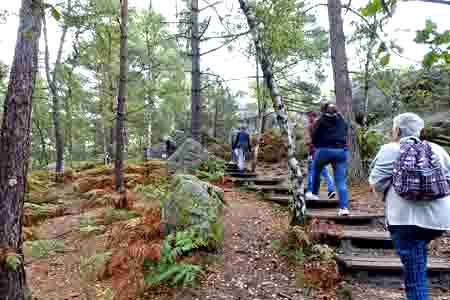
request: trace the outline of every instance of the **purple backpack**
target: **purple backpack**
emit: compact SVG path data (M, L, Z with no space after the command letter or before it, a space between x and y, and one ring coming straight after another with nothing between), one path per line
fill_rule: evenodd
M412 142L409 141L401 144L400 153L399 158L395 161L394 166L393 178L392 184L397 194L403 198L416 201L425 200L432 200L441 198L450 194L450 184L444 173L442 166L437 155L433 153L430 144L425 141L420 141L417 139L412 139Z

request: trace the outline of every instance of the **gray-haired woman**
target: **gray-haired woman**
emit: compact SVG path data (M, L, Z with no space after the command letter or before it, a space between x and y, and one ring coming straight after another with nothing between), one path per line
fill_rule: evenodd
M427 264L427 247L430 242L440 236L446 231L450 229L450 195L439 199L424 201L412 201L400 197L391 185L394 168L394 163L400 157L400 146L413 140L419 141L425 123L418 115L411 113L403 113L393 119L393 142L387 144L382 147L373 162L369 182L375 192L383 193L386 203L386 216L389 230L396 250L403 264L405 288L408 300L428 300L427 276L426 272ZM429 143L433 152L440 163L446 177L450 181L450 157L444 149L434 143Z

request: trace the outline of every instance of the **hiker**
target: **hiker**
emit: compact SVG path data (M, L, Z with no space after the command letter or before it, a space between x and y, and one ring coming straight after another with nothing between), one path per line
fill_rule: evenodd
M230 135L230 146L231 150L230 163L236 163L237 161L237 159L235 155L234 142L236 138L239 131L239 130L233 127L231 130Z
M234 141L233 146L233 147L238 164L238 169L242 172L244 171L245 167L245 156L247 152L251 152L251 146L250 137L246 130L246 126L241 126L240 130L237 135Z
M424 121L414 113L403 113L393 119L393 142L382 146L372 163L369 182L374 192L382 195L386 203L385 208L386 220L395 249L400 258L403 265L405 289L408 300L424 300L428 299L426 266L427 262L427 247L429 243L450 229L450 189L449 185L450 165L450 158L447 152L441 147L433 143L419 141L424 127Z
M314 151L315 149L312 143L312 132L313 128L318 116L316 112L310 111L306 114L307 118L307 124L305 125L304 140L307 149L308 155L308 169L307 180L306 197L309 199L315 197L312 195L313 177L313 163ZM332 179L328 172L328 168L329 167L325 166L322 171L321 176L325 178L327 184L328 190L328 199L334 199L336 194L334 190L334 184ZM320 180L319 183L320 186Z
M335 104L329 104L324 106L324 112L314 126L312 136L312 143L315 148L313 167L313 185L311 197L308 199L315 200L319 200L318 196L320 187L320 175L324 167L328 164L332 165L337 190L339 198L339 205L338 216L349 215L348 204L347 175L347 163L348 159L347 142L347 136L348 126L341 114L338 113Z
M168 158L176 151L176 147L175 142L169 137L167 136L163 139L165 140L166 150L166 157Z

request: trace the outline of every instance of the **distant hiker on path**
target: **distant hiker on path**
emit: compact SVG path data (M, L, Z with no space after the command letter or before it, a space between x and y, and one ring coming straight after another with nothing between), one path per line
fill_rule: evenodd
M393 142L383 146L372 163L369 182L374 192L382 194L386 202L385 214L389 230L397 253L400 257L403 265L405 289L408 300L428 300L427 275L427 247L429 243L450 229L450 189L449 185L450 175L450 158L447 152L441 147L433 143L419 141L424 127L424 121L417 115L410 113L403 113L393 119Z
M314 200L319 200L318 196L320 187L320 176L324 167L329 164L332 164L339 200L339 208L338 215L349 215L348 204L347 175L348 152L347 149L347 136L348 128L347 124L341 115L337 112L336 105L330 104L323 107L325 111L316 123L312 136L312 143L315 148L313 167L313 189L309 199Z
M240 131L233 127L231 130L230 135L230 141L229 139L231 151L230 162L236 163L237 162L237 158L235 154L234 143L236 139L237 135L239 132Z
M304 137L304 141L307 149L308 155L308 171L307 182L306 197L310 199L315 197L312 193L313 189L313 161L314 153L315 149L312 143L312 134L315 123L317 119L317 113L312 111L307 113L307 123L305 127ZM328 190L328 198L331 199L335 198L334 182L330 175L329 176L327 165L323 169L321 176L325 178L327 184Z
M169 158L176 150L176 145L174 141L169 137L168 136L164 138L166 147L166 157Z
M246 153L251 152L251 146L250 137L246 130L245 126L241 126L240 130L237 135L233 144L233 148L236 156L237 157L238 167L241 172L243 172L245 168L245 157Z

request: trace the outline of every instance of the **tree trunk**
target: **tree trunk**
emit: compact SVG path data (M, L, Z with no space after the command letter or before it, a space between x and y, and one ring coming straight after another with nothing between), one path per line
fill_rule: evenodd
M20 12L20 21L15 50L15 54L11 70L7 93L5 98L1 132L0 137L0 249L1 256L0 260L0 299L11 300L23 300L25 296L25 289L26 285L22 244L22 222L24 198L27 182L28 160L30 155L32 98L37 69L37 53L39 49L39 40L41 32L41 23L42 17L41 2L34 0L22 0L22 6ZM20 264L16 270L13 269L5 263L5 256L17 255L20 259Z
M125 110L126 100L128 93L128 88L127 84L128 78L128 0L121 0L121 20L120 29L121 33L120 40L120 79L118 97L116 119L116 137L115 170L116 190L120 193L124 193L125 189L123 169L124 147L124 137Z
M263 125L264 121L265 107L263 108L261 99L260 94L260 85L259 64L258 57L256 54L255 58L256 64L256 89L257 93L258 115L258 122L257 127L258 133L253 153L251 169L253 173L256 172L256 168L258 159L259 148L261 140L263 133Z
M289 124L288 116L285 105L273 73L273 64L270 50L262 46L262 39L258 30L258 23L254 14L251 10L246 0L239 0L240 6L246 17L248 25L250 29L255 46L256 52L262 68L266 86L270 92L280 129L287 140L288 152L288 164L293 194L293 202L289 205L293 213L292 216L291 225L303 225L305 221L305 212L306 208L302 185L303 181L303 176L298 162L295 156L295 145L291 128Z
M337 106L340 112L342 112L349 126L348 141L348 146L350 151L349 174L350 180L355 183L360 183L366 178L357 141L354 117L352 107L352 92L348 69L345 42L345 37L343 29L343 21L341 15L341 0L328 0L328 9L330 28L330 42L333 73L335 85L336 101Z
M60 107L57 83L57 72L60 70L63 49L68 28L67 24L63 24L57 56L53 72L53 76L51 76L49 58L48 35L45 15L43 18L43 25L45 48L45 67L47 80L51 96L52 96L52 113L55 137L56 159L56 166L55 170L57 174L63 173L64 157L64 137L62 131L60 120ZM71 0L68 0L67 12L71 12Z
M192 66L191 77L192 82L191 93L191 132L192 138L201 143L201 94L200 51L199 19L199 15L198 0L191 0L191 23L192 21L191 35Z
M46 143L44 135L39 122L38 118L32 118L32 121L35 125L38 132L39 137L40 141L41 154L40 157L41 157L40 161L41 165L48 165L49 163L46 146Z

